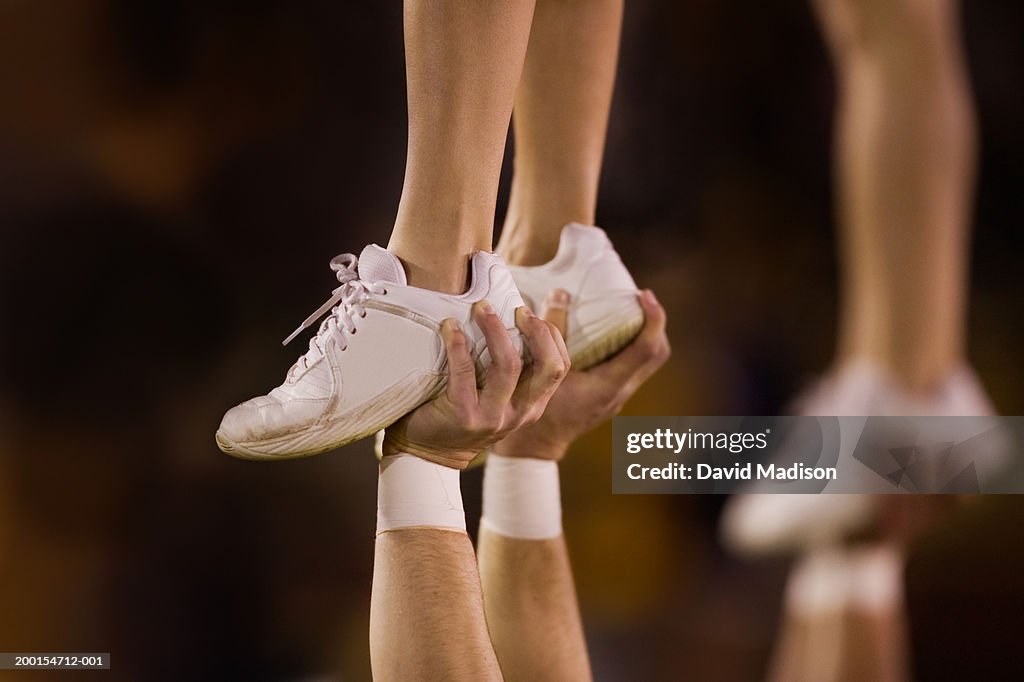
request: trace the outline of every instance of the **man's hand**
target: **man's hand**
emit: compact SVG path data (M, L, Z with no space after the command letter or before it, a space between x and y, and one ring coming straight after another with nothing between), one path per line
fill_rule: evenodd
M466 336L454 320L446 320L441 329L447 351L449 375L446 391L432 401L418 408L386 429L382 449L384 455L408 453L436 463L463 470L475 456L513 431L538 420L568 371L569 357L562 337L554 325L539 318L526 307L517 309L516 322L533 361L524 366L502 322L489 303L481 302L474 307L474 321L483 332L492 360L484 379L483 388L478 390L474 365Z
M645 324L639 335L617 355L601 364L584 371L571 371L547 405L547 409L539 420L514 432L492 449L497 455L561 460L572 441L620 411L623 405L650 376L667 361L671 353L669 341L665 332L666 313L649 289L640 294L640 302L645 314ZM544 319L555 325L564 337L567 326L568 293L555 289L545 303Z

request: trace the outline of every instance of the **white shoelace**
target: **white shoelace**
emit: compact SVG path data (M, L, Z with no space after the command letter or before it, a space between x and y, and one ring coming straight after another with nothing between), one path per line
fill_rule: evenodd
M346 348L346 334L354 334L356 330L355 317L365 317L364 303L370 294L387 294L383 283L372 283L360 279L356 267L359 259L353 254L347 253L336 256L331 260L330 265L340 283L327 301L302 322L299 327L282 342L285 346L304 330L316 322L321 316L330 311L330 315L324 320L315 336L310 340L309 349L295 364L307 368L311 359L323 354L325 348L320 344L328 332L333 329L342 344L342 351Z

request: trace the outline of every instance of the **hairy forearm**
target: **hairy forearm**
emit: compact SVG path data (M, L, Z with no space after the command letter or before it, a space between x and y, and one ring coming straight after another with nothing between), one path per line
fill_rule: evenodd
M413 528L381 533L376 540L370 622L370 653L374 679L381 681L427 679L462 680L502 680L484 619L480 581L472 546L467 535L444 530Z
M533 540L504 537L483 526L480 531L478 553L486 616L492 642L506 680L586 680L592 678L567 550L563 535L553 539Z

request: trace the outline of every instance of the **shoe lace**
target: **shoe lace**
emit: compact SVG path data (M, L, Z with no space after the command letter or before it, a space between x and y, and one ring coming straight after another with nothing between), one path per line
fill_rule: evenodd
M322 322L316 334L309 342L309 350L298 360L293 368L300 365L304 369L308 367L310 362L324 353L323 342L329 332L333 330L344 351L347 346L347 334L356 334L356 319L366 316L364 304L370 294L385 295L387 291L383 284L370 282L360 279L356 267L359 259L353 254L348 253L335 256L329 264L340 284L333 292L329 299L302 322L300 326L283 341L283 346L287 344L326 313L330 310L330 315Z

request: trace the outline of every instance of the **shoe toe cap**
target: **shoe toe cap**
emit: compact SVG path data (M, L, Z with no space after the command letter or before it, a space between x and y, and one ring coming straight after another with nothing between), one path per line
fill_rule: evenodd
M261 396L244 402L228 410L221 422L218 433L222 437L234 443L253 443L295 434L313 425L323 412L323 400L294 400L283 403L268 396Z

